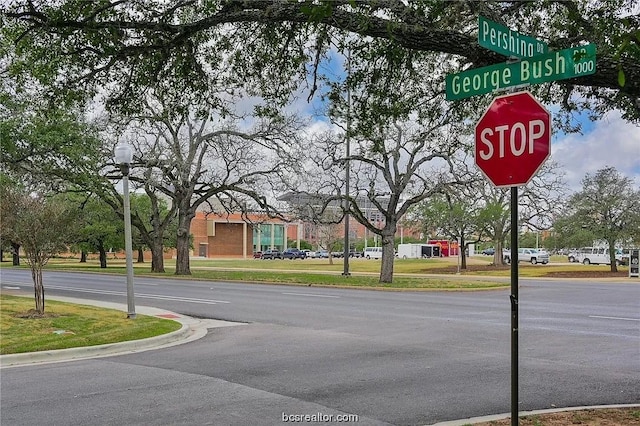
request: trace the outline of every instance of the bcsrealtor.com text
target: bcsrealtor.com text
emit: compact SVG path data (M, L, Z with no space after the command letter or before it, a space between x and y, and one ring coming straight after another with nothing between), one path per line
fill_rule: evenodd
M322 423L329 423L333 422L335 423L358 422L358 415L352 414L325 414L320 412L313 414L289 414L282 412L282 423L311 423L315 422Z

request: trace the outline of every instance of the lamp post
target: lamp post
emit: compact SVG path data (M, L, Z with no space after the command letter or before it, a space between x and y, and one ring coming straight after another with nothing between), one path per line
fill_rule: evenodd
M115 161L119 166L123 176L123 192L125 239L125 246L126 266L127 276L126 280L127 288L127 318L132 319L136 318L133 281L133 265L132 242L131 217L130 208L129 179L129 172L133 154L131 147L126 144L120 144L115 147L114 152Z
M343 276L350 276L349 266L350 246L350 241L349 237L350 231L350 216L349 211L351 206L349 198L350 162L350 144L351 104L351 98L349 84L347 81L347 100L348 110L347 115L346 146L346 150L345 154L346 158L345 167L346 167L345 176L345 205L344 228L344 242L343 265ZM350 73L351 69L350 62L350 50L347 57L347 68L348 78L350 78Z

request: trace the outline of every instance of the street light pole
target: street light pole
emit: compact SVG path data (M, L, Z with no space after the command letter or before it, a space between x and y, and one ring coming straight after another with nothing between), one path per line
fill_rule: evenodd
M129 172L133 154L131 147L125 144L118 144L114 150L114 154L116 162L119 166L123 176L123 193L124 215L125 237L125 246L126 268L127 276L126 280L127 290L127 318L132 319L136 318L134 295L133 274L132 232L131 227L130 195L129 192Z
M348 107L347 118L346 143L346 160L345 164L346 168L345 175L345 204L344 227L344 235L343 271L342 276L350 276L349 266L350 246L350 226L350 216L349 211L351 206L349 198L350 162L350 143L351 101L349 85L351 83L347 81L347 103ZM347 57L347 69L348 75L350 78L350 50Z

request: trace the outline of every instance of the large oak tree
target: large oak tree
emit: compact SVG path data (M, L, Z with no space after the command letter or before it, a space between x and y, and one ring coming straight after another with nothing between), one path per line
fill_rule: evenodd
M479 15L544 41L554 50L592 43L597 45L597 71L593 75L532 87L544 102L562 104L565 111L581 109L588 105L596 114L613 109L622 110L626 119L637 121L640 117L640 18L634 0L531 1L479 1L369 0L293 1L271 0L223 0L160 2L153 0L80 2L73 0L42 1L16 0L4 5L2 17L3 50L12 52L9 59L11 71L17 73L28 71L55 90L80 88L90 94L105 93L110 105L123 109L133 108L150 87L179 95L186 92L201 93L204 100L214 103L222 99L212 87L225 87L231 95L239 90L284 101L303 84L311 94L317 90L323 78L320 66L332 49L355 51L375 41L377 47L361 57L354 55L353 62L368 65L368 76L377 73L380 80L394 80L398 69L419 70L425 62L424 52L439 53L446 70L431 77L443 83L444 73L504 62L504 56L479 47L477 41L477 20Z

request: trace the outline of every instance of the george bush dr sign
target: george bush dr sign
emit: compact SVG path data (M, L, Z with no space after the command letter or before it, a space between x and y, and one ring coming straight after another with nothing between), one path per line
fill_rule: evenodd
M518 186L527 184L550 155L551 115L528 91L515 93L496 97L475 126L475 163L489 180L497 187L505 187Z

